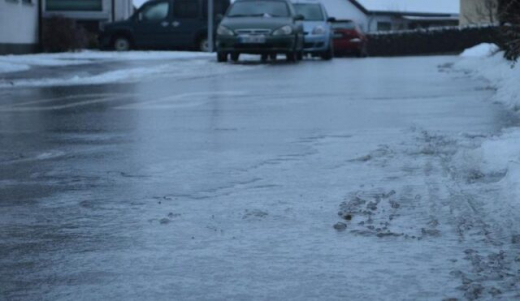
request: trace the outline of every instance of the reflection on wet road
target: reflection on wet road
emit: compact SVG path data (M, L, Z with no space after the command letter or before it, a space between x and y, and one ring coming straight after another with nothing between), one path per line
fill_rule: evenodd
M453 57L313 61L300 64L278 64L234 72L230 63L226 73L188 78L151 77L138 83L0 90L0 299L14 300L318 300L370 300L384 295L415 298L432 297L432 287L446 287L447 292L457 292L448 272L430 273L443 260L426 256L410 242L398 244L369 238L340 236L333 228L339 205L349 193L361 187L384 185L389 178L370 167L361 167L356 159L385 146L411 144L417 128L455 136L462 132L493 133L512 121L499 106L486 102L492 91L478 91L478 84L456 73L438 73L437 66L457 59ZM423 249L438 248L435 242L424 242ZM400 290L382 284L399 282ZM383 261L387 262L389 271L381 272ZM372 281L377 284L368 290L365 284Z

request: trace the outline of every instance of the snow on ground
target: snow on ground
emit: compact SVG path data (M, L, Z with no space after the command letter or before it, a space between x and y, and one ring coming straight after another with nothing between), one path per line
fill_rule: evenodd
M129 83L154 78L167 76L175 79L205 76L213 76L253 68L250 64L235 66L214 63L214 54L193 52L149 51L115 52L84 51L75 53L45 54L10 56L0 56L0 88L87 85L111 83ZM36 68L54 68L52 73L47 72L44 76L37 76L41 70ZM32 68L31 72L10 76L8 72L26 71ZM61 67L81 65L82 68L70 70Z
M504 192L503 199L511 200L511 205L520 210L520 128L512 128L504 131L501 135L484 140L479 148L458 154L460 164L464 165L467 170L471 170L475 177L480 178L489 177L501 178L500 183ZM503 53L498 51L498 46L491 44L482 44L462 52L463 59L455 64L456 68L461 69L479 78L483 78L489 82L492 89L497 89L492 101L502 103L514 111L519 111L520 105L520 67L514 65L503 58Z
M465 50L461 55L463 57L468 57L483 58L491 56L499 51L499 47L497 45L490 43L484 43Z
M5 62L0 61L0 73L15 72L24 71L30 69L29 65L13 63Z
M128 61L133 60L148 61L169 60L176 59L176 60L214 57L210 54L195 52L155 51L142 51L120 52L82 51L80 52L72 52L52 54L9 55L4 56L0 56L0 73L20 71L26 70L31 66L37 67L38 66L62 66L88 64L98 61Z

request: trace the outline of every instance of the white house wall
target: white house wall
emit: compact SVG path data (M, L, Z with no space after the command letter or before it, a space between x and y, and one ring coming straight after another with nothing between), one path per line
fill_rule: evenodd
M53 15L59 15L77 20L94 20L106 22L107 21L115 21L127 19L133 12L133 4L132 0L115 0L115 10L114 12L115 20L112 20L112 0L102 0L102 11L91 11L93 12L85 11L62 11L56 12L50 11L46 11L46 0L42 0L43 2L44 16L47 17ZM70 0L73 1L81 1L79 0Z
M383 22L390 23L392 27L391 30L396 30L400 28L396 28L395 20L392 16L384 15L376 15L368 18L368 31L370 32L374 32L378 31L378 22Z
M330 17L334 17L337 19L345 19L352 20L360 26L362 30L366 31L368 24L368 17L357 7L348 0L320 0L325 6Z
M115 21L125 20L133 14L133 10L134 8L132 0L116 0Z
M0 0L0 54L13 53L27 53L36 51L38 40L38 10L37 1L33 0L33 4L22 3L22 1L10 1Z

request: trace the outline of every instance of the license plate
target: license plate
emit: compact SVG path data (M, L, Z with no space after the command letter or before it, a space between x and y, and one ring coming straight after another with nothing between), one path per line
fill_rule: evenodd
M242 43L261 44L266 42L266 39L264 35L245 35L239 37L241 43Z

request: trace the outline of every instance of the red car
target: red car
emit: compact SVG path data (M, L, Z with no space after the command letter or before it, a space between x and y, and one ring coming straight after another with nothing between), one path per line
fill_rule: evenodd
M341 55L353 54L359 57L365 57L368 55L367 48L368 39L356 23L350 20L337 20L331 24L334 32L334 52L336 56Z

